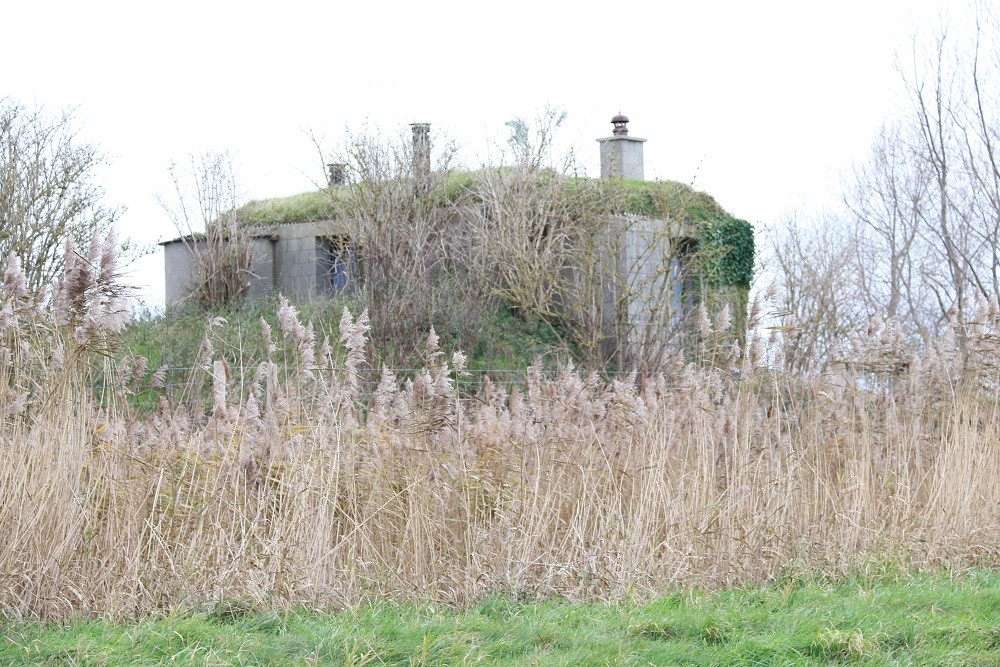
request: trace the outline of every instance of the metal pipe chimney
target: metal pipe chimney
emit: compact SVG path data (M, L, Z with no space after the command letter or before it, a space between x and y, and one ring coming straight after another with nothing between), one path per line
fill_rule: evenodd
M429 191L431 167L430 144L430 123L412 123L412 170L415 186L418 193L425 193Z

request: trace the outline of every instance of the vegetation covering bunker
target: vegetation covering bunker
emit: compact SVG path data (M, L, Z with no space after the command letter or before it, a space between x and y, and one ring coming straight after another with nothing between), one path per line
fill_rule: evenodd
M678 181L643 181L643 139L628 136L626 116L613 118L614 134L600 139L601 179L566 177L544 170L538 177L549 187L554 178L571 217L598 212L599 219L584 232L570 231L568 242L590 247L589 267L564 265L556 308L568 319L596 318L604 359L616 358L618 365L660 361L696 336L692 316L702 303L717 317L727 306L737 339L741 341L754 262L753 227L725 211L712 197ZM352 290L363 277L362 263L372 260L352 233L351 187L366 189L366 183L346 183L346 165L333 164L328 187L288 197L251 202L234 211L241 225L253 230L249 266L245 272L246 296L252 298L275 291L304 300ZM429 199L439 224L470 231L476 228L473 218L492 218L489 224L504 225L503 210L491 211L483 181L504 178L503 168L434 174L439 187L431 188L427 124L413 125L412 197ZM198 255L207 244L190 234L164 243L167 307L174 307L188 299L199 280L212 279L199 275ZM537 234L548 234L546 223Z

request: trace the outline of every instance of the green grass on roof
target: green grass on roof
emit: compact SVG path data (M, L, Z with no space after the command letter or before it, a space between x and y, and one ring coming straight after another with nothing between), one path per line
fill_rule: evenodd
M611 210L656 218L701 222L729 215L710 195L695 190L687 184L671 181L612 180L587 178L568 178L566 182L567 195L581 195L593 187L592 195L615 197ZM338 216L337 201L346 198L349 186L339 186L331 190L325 188L286 197L253 201L238 209L239 215L247 224L257 226L271 226L290 223L313 222L333 219ZM447 173L440 182L441 204L465 201L476 202L477 172L453 171Z
M336 201L346 187L342 186L331 190L326 188L302 193L286 197L251 201L238 209L237 212L242 220L247 224L255 226L269 226L292 223L313 222L332 219L337 216Z
M569 195L586 195L589 189L591 195L608 198L605 204L611 212L632 214L645 217L698 223L729 215L710 195L695 190L689 185L674 181L649 181L621 179L570 178L565 185Z
M694 190L690 185L674 181L650 181L626 180L622 183L626 198L626 212L634 214L667 219L679 219L691 222L700 222L729 214L707 193Z

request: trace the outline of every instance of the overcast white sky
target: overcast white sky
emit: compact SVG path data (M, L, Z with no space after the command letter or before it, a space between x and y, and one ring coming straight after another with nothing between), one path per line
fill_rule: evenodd
M310 189L325 176L306 131L325 136L331 144L344 137L344 127L370 123L392 133L415 121L427 122L465 147L470 162L507 136L504 122L555 104L568 112L562 139L573 144L591 175L598 174L596 138L610 133L610 117L620 111L631 117L630 134L646 138L646 177L692 181L734 214L759 224L773 224L787 209L822 206L838 193L842 171L865 155L876 127L901 108L894 53L905 47L916 26L937 21L938 0L742 1L596 3L507 0L503 2L225 2L178 0L169 3L0 0L0 92L26 104L76 108L84 136L102 149L112 162L103 175L109 203L122 205L121 232L147 244L177 235L154 198L168 190L167 163L209 150L229 150L236 154L241 186L249 198L289 195ZM163 260L160 252L138 264L132 276L152 303L163 302Z

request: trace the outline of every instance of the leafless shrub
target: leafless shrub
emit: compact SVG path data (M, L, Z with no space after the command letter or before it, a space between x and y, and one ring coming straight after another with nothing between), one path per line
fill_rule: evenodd
M81 139L71 110L51 115L43 109L32 109L6 98L0 98L0 258L14 254L20 261L27 289L39 294L61 273L64 259L62 253L67 237L78 246L85 246L94 234L106 234L118 216L117 210L104 204L104 191L95 181L96 172L105 162L97 148Z
M842 336L843 330L878 315L896 322L906 338L930 346L947 331L968 322L977 300L1000 297L1000 158L996 147L1000 133L1000 112L991 91L1000 79L1000 61L997 57L1000 28L995 12L981 3L951 13L951 22L934 27L930 33L913 35L911 51L900 54L898 69L906 104L900 116L889 120L874 139L869 157L848 177L843 196L846 210L837 224L829 225L812 235L822 245L810 244L801 232L790 231L780 250L782 271L798 289L794 303L785 304L798 318L795 326L802 334L793 345L812 340L823 347ZM804 321L803 300L811 301L814 320ZM840 294L818 272L846 287Z
M621 179L579 179L572 155L560 158L552 151L555 134L564 114L549 108L535 122L511 121L513 151L475 174L476 207L471 210L470 257L492 292L522 315L545 320L566 338L589 368L659 368L683 347L683 329L695 299L692 285L704 258L693 252L681 256L694 245L684 236L692 234L681 214L685 207L680 200L671 207L679 213L675 220L626 214L628 191Z
M241 219L238 210L240 199L232 158L227 152L191 156L187 165L170 164L169 171L173 188L173 198L160 198L161 206L174 223L194 265L194 283L187 288L188 298L206 311L239 304L246 295L252 278L253 229Z
M429 137L420 138L420 156L414 156L415 141L403 135L392 139L368 133L351 133L333 160L344 165L351 178L334 198L358 256L356 289L371 321L373 352L386 363L405 366L417 360L419 350L414 344L417 334L433 325L445 331L457 331L459 338L470 342L482 324L471 315L491 306L489 296L469 270L463 256L466 230L458 212L463 203L462 186L453 179L452 166L455 150L451 144L431 144ZM437 156L432 165L432 149Z

